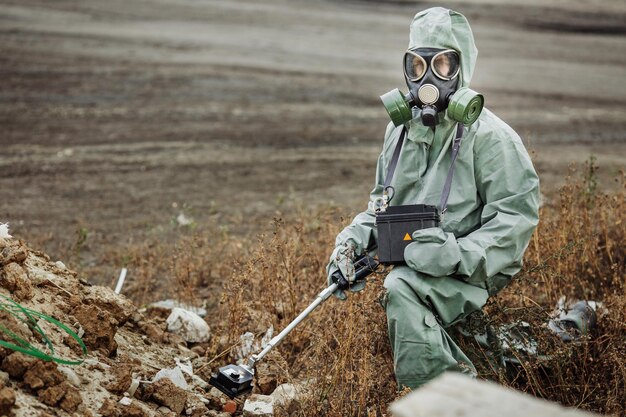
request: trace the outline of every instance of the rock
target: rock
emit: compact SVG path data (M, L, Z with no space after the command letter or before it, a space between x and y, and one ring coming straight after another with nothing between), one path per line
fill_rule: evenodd
M65 377L69 383L78 388L80 388L81 384L82 384L80 379L76 373L71 368L64 366L58 366L57 368Z
M24 268L17 263L8 263L0 272L0 285L8 290L12 296L19 300L30 300L33 295L33 287Z
M8 384L10 378L8 373L3 371L0 371L0 388L2 388Z
M0 309L0 323L6 328L20 338L24 340L29 341L33 337L33 333L25 323L19 320L14 316L8 312ZM15 342L15 340L9 337L7 333L2 337L9 338L4 340L11 342ZM11 353L15 351L7 349L7 353Z
M110 399L107 398L102 405L98 411L103 417L117 417L120 415L118 409L118 405L114 400Z
M274 410L274 401L273 397L265 395L253 394L244 402L243 413L243 417L272 417Z
M132 381L131 367L126 364L119 364L121 365L114 366L110 368L111 378L109 382L105 384L105 388L109 391L116 394L122 394L130 388Z
M227 396L215 387L211 387L209 391L205 394L205 398L209 400L211 406L215 408L220 409L225 402L229 400Z
M0 389L0 416L6 416L11 415L11 410L16 402L16 395L12 388L5 387L5 388Z
M38 390L58 385L66 380L66 376L57 369L57 365L53 362L45 362L41 360L37 360L24 374L23 378L25 384L34 390Z
M102 310L106 311L112 315L114 319L118 321L118 326L121 326L127 322L136 309L132 302L122 295L117 294L109 288L100 286L93 286L86 288L85 293L84 302L95 305Z
M29 258L25 264L28 269L28 276L30 280L34 285L39 286L49 281L53 282L57 280L57 276L51 272L41 267L39 263L33 262Z
M57 405L65 395L64 387L61 384L44 389L38 390L38 397L40 401L47 405L52 407Z
M206 406L198 396L193 394L189 394L185 406L185 415L193 417L199 417L204 416L208 412L208 408Z
M187 399L187 392L177 386L168 378L162 378L153 383L152 386L153 390L152 397L158 404L168 407L177 414L179 414L184 410Z
M31 366L38 360L33 357L23 354L20 352L15 352L5 357L2 363L2 369L8 373L12 379L18 379L22 378L27 369Z
M289 381L289 376L286 372L289 367L283 357L276 351L272 351L264 358L265 359L256 365L256 370L255 393L259 393L267 395L271 394L279 384Z
M207 313L206 309L200 307L196 307L171 299L167 299L156 302L152 303L147 307L154 308L167 310L171 310L175 308L181 308L194 313L202 317L206 316Z
M157 410L160 414L167 416L174 415L178 415L172 411L172 410L165 406L160 406L162 407L158 407Z
M6 241L5 239L0 247L0 267L10 263L15 262L19 263L23 262L26 258L28 254L28 248L20 241Z
M162 369L157 373L153 379L153 382L166 378L170 380L173 384L180 388L184 390L188 390L188 385L180 368L177 366L170 369Z
M237 410L237 404L236 402L232 400L227 400L222 406L222 411L230 414L234 414Z
M210 329L208 325L201 317L194 313L180 308L174 308L167 319L167 330L175 334L181 335L186 342L199 343L208 341L210 337Z
M298 393L295 385L289 383L285 383L278 386L275 391L271 395L274 400L275 407L280 410L286 413L291 413L295 411L298 407Z
M115 401L111 399L106 399L98 412L104 417L149 417L155 414L153 411L139 401L130 400L131 402L127 405Z
M84 330L83 341L89 348L101 350L107 356L111 356L117 349L117 344L114 338L118 327L118 322L111 314L106 311L101 309L94 305L85 305L81 304L74 309L72 313Z
M67 382L62 383L65 389L65 394L60 404L60 408L65 411L69 413L73 413L82 403L82 398L78 390Z

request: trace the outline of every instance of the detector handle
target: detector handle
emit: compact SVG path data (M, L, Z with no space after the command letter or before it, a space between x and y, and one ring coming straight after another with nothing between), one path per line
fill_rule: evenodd
M365 280L365 278L376 270L380 263L374 258L367 255L363 255L354 261L355 277L355 281L352 283L348 282L343 275L340 270L334 272L331 277L333 282L337 284L337 288L341 290L348 289L351 284Z

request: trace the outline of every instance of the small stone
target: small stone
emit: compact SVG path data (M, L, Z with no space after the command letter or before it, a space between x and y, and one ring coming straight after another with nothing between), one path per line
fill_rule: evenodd
M276 389L271 395L274 399L274 403L277 408L287 413L292 413L297 409L298 405L298 394L296 388L293 384L286 383L279 385Z
M74 309L73 314L83 328L85 333L82 339L88 347L102 351L108 357L117 351L117 343L115 340L115 335L117 331L119 323L108 311L101 309L95 305L81 304Z
M210 337L210 329L208 324L198 315L190 311L180 308L173 308L171 313L167 319L167 329L168 331L181 336L185 341L195 343L200 343L208 341Z
M162 378L152 384L153 391L152 398L159 404L168 407L177 414L179 414L184 410L187 398L187 392L177 386L168 378Z
M7 387L0 389L0 415L4 416L6 415L10 415L11 410L16 402L16 393L10 388Z
M203 416L207 413L208 409L201 399L197 395L191 394L187 396L187 401L185 405L185 415L193 417L199 417Z
M171 414L172 412L172 410L165 406L161 406L157 408L157 411L162 414L167 415Z
M237 410L237 404L235 401L229 400L222 405L222 411L225 412L232 414L234 414Z
M65 390L65 394L63 398L60 403L60 408L68 413L73 413L82 403L82 398L78 390L67 382L65 382L60 385L64 385Z
M10 263L4 266L4 270L0 270L0 285L10 291L14 297L20 300L28 300L32 298L33 294L33 287L24 268L17 263Z
M3 371L0 371L0 388L1 388L7 385L9 382L10 377L8 373Z
M253 394L245 401L243 409L243 417L272 417L274 410L274 398L270 396L265 395Z
M77 374L70 368L65 366L58 366L57 368L66 378L69 383L78 388L81 386L81 381Z
M109 391L116 394L122 394L127 391L130 387L132 383L131 367L126 364L121 364L110 367L110 371L111 375L109 382L105 384L105 388Z
M37 361L34 357L24 354L20 352L15 352L5 357L2 363L2 369L8 373L11 378L17 379L22 378L27 369Z
M32 390L37 390L58 385L66 379L64 375L57 368L56 362L45 362L41 360L38 360L25 372L23 377L25 384L29 386Z

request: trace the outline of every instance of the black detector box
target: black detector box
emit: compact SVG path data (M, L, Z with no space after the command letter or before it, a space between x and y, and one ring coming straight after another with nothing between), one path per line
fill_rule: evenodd
M378 213L376 216L376 223L378 234L378 254L379 262L385 264L404 264L404 250L407 245L412 242L412 233L417 230L439 226L439 214L436 206L418 204L420 205L389 206L385 212Z

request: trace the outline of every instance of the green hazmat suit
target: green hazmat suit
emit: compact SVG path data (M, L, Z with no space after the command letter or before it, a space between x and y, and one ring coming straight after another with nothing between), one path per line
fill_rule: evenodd
M482 308L489 297L503 288L521 268L523 255L538 221L539 181L527 152L519 136L505 123L485 108L477 121L465 130L456 164L446 215L439 227L414 231L404 254L406 265L395 267L385 279L386 294L383 301L387 316L390 341L393 348L395 371L399 386L418 387L447 370L455 370L475 375L475 368L445 329L463 320L469 314ZM407 134L391 184L396 189L391 205L427 204L438 205L451 161L451 150L456 124L445 112L438 113L439 123L434 128L423 126L418 109L406 126ZM411 23L409 48L426 47L454 49L461 55L460 88L469 86L477 56L477 51L469 24L464 16L456 12L438 7L419 12ZM374 200L382 195L387 168L402 129L390 123L386 130L383 149L378 159L375 186L371 193L368 209L357 216L336 238L336 248L352 246L356 255L366 252L375 253L377 234L375 223ZM327 269L330 275L338 268L334 255Z

